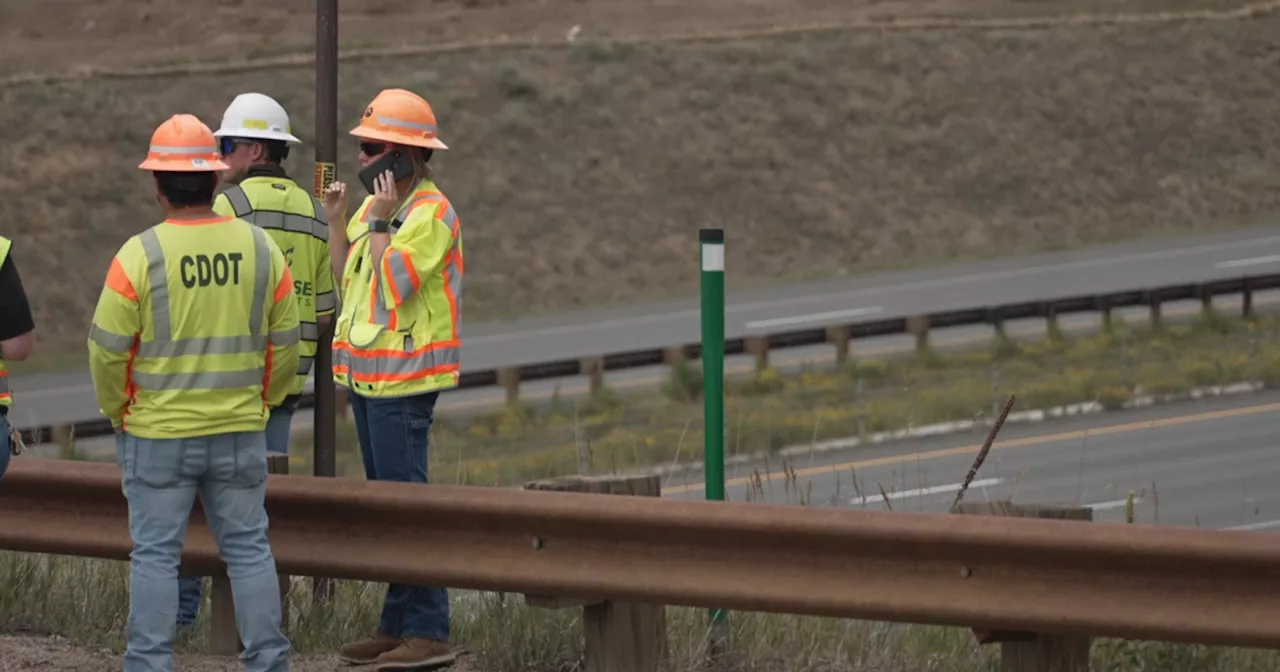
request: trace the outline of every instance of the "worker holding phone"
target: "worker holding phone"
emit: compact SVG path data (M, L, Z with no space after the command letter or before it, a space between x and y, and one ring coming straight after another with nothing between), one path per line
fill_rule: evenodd
M351 133L359 138L360 180L369 194L348 221L346 185L334 181L324 195L333 270L339 281L340 310L333 337L333 372L335 383L348 388L367 479L427 483L428 436L439 392L458 386L463 256L460 223L453 207L436 185L428 164L434 150L448 149L438 137L435 114L425 99L404 89L387 89L376 95ZM354 665L375 664L377 671L453 663L456 656L449 643L450 613L446 589L390 584L377 630L370 638L341 647L339 658Z

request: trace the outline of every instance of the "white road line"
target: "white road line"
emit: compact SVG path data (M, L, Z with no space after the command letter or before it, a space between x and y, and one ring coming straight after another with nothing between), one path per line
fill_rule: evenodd
M1084 505L1095 511L1115 509L1125 507L1128 501L1124 499L1115 500ZM1134 502L1135 506L1142 502L1141 498L1135 497Z
M887 493L888 500L896 500L943 493L959 491L963 484L957 482L956 484L944 485L911 490ZM850 505L863 505L873 503L883 503L887 499L879 494L850 499ZM969 489L983 488L1004 482L1003 478L991 478L987 479L976 480L970 483Z
M1280 527L1280 520L1274 520L1270 521L1260 522L1225 528L1226 530L1237 531L1248 531L1269 529L1273 528Z
M747 329L759 329L833 319L839 319L879 313L883 310L881 306L868 307L820 313L750 322L745 325Z
M1250 258L1215 263L1215 268L1235 268L1256 265L1271 263L1280 262L1280 255L1273 255L1269 256Z

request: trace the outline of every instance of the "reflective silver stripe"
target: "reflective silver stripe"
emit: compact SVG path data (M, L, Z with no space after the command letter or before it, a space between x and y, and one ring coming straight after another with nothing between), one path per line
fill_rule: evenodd
M316 323L304 322L300 322L300 338L304 341L317 341L319 337L318 332L318 326Z
M153 144L149 146L149 151L153 153L166 154L188 155L197 154L216 154L219 149L215 146L166 146Z
M164 253L155 229L151 228L143 232L139 237L148 261L148 277L150 293L152 324L156 341L168 341L172 339L170 320L169 294Z
M336 293L332 291L316 295L315 300L315 307L318 312L336 310Z
M389 281L393 283L394 293L403 301L410 297L417 288L414 284L413 279L416 274L406 260L405 252L396 251L387 258L387 265L392 273Z
M432 133L438 132L436 124L429 124L411 121L399 118L387 116L379 114L374 116L378 123L401 126L412 129Z
M242 336L190 338L168 341L152 341L140 343L138 353L142 357L165 358L181 356L188 356L238 354L259 351L265 349L267 341L266 337L259 335L246 335Z
M297 371L297 375L305 376L309 374L315 358L309 356L299 357L299 363Z
M247 219L256 225L264 229L279 230L307 234L325 241L328 241L328 227L317 220L306 216L269 210L257 210Z
M262 334L266 308L266 298L268 294L271 275L271 255L267 235L260 227L252 226L250 228L254 236L255 260L254 296L250 316L250 334Z
M6 376L0 376L0 394L9 393L10 391L7 374Z
M236 217L243 218L252 213L252 207L247 196L242 187L237 185L229 188L224 192L235 213Z
M119 352L128 352L132 347L136 337L117 334L103 329L96 324L92 324L89 333L89 338L99 346L107 350Z
M371 273L371 289L374 305L372 319L375 324L390 327L390 313L386 307L381 294L382 269L380 263L373 263L374 268Z
M410 357L380 357L370 358L354 357L346 349L335 349L333 355L335 364L347 365L351 376L360 375L372 376L379 375L406 375L424 372L442 366L460 364L460 349L455 347L446 347L433 349Z
M446 201L446 209L440 218L450 229L453 233L457 234L457 228L458 218L452 204Z
M272 345L279 347L284 347L298 343L300 336L300 330L297 326L284 331L274 331L270 332L269 339Z
M201 389L212 390L254 386L263 383L263 373L261 369L232 371L209 371L164 373L132 372L133 381L141 388L148 390L184 390Z
M314 212L314 219L326 226L326 237L327 239L327 224L328 226L327 214L323 206L322 201L314 196L311 196Z
M444 270L444 274L450 296L453 300L454 313L450 318L456 321L461 310L462 298L462 272L458 267L458 240L456 236ZM453 327L456 334L459 330L459 326L455 323Z

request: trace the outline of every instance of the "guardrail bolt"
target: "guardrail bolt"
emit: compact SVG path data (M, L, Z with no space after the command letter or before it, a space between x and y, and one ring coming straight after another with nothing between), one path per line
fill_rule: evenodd
M965 579L970 578L972 574L972 572L970 568L966 566L962 566L960 572L961 577Z
M539 537L534 537L532 541L532 545L534 550L538 550L542 549L544 545L544 541Z

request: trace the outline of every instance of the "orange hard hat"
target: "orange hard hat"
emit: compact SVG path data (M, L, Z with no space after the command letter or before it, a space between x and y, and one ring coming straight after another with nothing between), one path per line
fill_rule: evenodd
M419 95L403 89L385 89L378 94L365 110L359 125L350 131L351 135L372 140L433 149L449 149L439 140L436 118L430 104Z
M146 159L138 167L142 170L191 172L228 170L229 166L221 160L217 141L209 128L195 116L188 114L176 114L160 125L153 134Z

